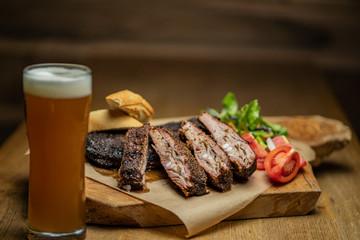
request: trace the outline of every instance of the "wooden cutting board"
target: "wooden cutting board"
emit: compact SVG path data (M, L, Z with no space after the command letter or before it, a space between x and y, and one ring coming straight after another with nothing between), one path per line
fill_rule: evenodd
M138 199L88 178L86 178L86 199L87 214L86 218L88 223L142 227L163 226L182 224L179 218L172 213L162 208L150 203ZM264 192L248 205L237 213L226 219L229 220L270 217L291 216L308 214L314 207L321 193L321 190L313 173L311 165L307 164L290 183L284 184L275 184L270 188ZM171 120L175 121L180 119L184 119L184 117L177 119L176 118L156 120L152 124L160 124Z
M137 199L124 193L90 179L86 177L86 191L87 223L114 225L132 226L141 227L162 226L182 224L178 217L166 210L153 204ZM269 217L291 216L308 214L314 207L321 193L321 190L313 173L312 168L308 163L289 184L276 184L261 194L252 202L240 211L228 218L228 220Z

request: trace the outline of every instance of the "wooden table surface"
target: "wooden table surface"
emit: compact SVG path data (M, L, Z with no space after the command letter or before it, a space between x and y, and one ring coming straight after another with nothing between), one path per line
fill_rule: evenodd
M219 65L215 62L173 62L121 61L109 64L104 61L100 63L89 62L94 74L94 91L92 109L98 109L106 106L104 99L105 95L114 91L127 88L140 93L152 104L156 112L156 117L168 117L192 115L209 106L220 108L222 98L229 89L236 93L240 106L255 98L259 99L263 115L306 115L319 114L327 117L339 119L348 124L347 120L331 92L319 73L310 65L299 62L284 65L236 62ZM192 238L195 239L360 239L360 151L358 139L354 134L353 139L346 148L329 156L314 172L322 191L320 198L315 208L309 215L303 216L244 220L222 222ZM26 228L27 208L28 161L23 155L27 148L26 131L23 123L0 148L0 239L25 239ZM145 228L134 228L115 226L88 225L86 239L183 239L186 232L184 226Z

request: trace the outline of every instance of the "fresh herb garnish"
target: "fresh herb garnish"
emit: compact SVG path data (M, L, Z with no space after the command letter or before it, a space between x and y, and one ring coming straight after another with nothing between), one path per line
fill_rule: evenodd
M250 131L262 146L266 147L264 140L265 138L281 135L287 136L287 129L278 124L266 122L260 116L260 107L257 98L248 104L244 105L239 111L237 100L233 92L228 92L224 98L222 102L223 109L219 113L216 109L208 108L207 111L209 114L220 119L220 121L224 122L236 128L237 132L241 135Z

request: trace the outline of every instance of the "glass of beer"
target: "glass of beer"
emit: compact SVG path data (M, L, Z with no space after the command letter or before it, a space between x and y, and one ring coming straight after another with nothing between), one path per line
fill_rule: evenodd
M50 238L63 239L84 239L86 230L85 217L85 204L84 171L85 146L88 124L88 120L92 90L92 81L91 70L87 67L81 65L67 64L39 64L26 67L23 73L23 87L26 105L26 123L30 154L29 194L28 203L28 239L46 239Z

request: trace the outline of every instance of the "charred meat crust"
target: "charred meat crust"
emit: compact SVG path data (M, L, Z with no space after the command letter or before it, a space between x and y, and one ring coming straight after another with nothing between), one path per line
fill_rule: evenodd
M199 165L192 154L190 150L186 147L184 143L173 137L168 133L162 129L154 127L152 127L149 134L154 144L153 146L160 158L160 161L167 173L170 179L181 189L185 196L199 195L203 195L209 192L206 187L207 178L203 169Z
M124 147L126 131L100 131L98 132L92 132L88 134L86 143L86 147L85 156L88 162L98 167L108 169L119 169L122 159ZM150 138L149 142L148 153L148 161L147 168L148 170L161 168L160 160L159 157L155 151L151 146L153 141ZM172 122L160 125L158 127L170 132L173 137L179 138L179 130L181 126L181 121L179 122ZM194 123L198 127L204 131L206 128L199 122L197 118L193 118L188 120Z
M224 151L208 136L191 122L183 121L181 128L181 132L186 138L189 141L191 149L193 149L194 154L195 158L199 164L204 170L207 174L209 183L218 190L222 191L226 191L231 189L231 185L233 178L232 172L231 172L228 158Z
M252 175L256 168L256 163L255 154L250 147L246 141L242 138L230 127L224 123L221 122L216 118L207 113L202 113L199 117L200 122L204 124L211 133L216 142L224 151L228 156L233 170L234 176L241 179L245 179Z
M158 155L154 149L153 150L153 146L152 148L153 143L151 138L149 138L148 153L148 159L147 166L147 170L162 169L161 162L160 164L160 159Z
M132 190L146 190L145 181L145 174L147 162L148 148L149 140L148 142L149 128L149 124L145 124L144 126L136 128L131 128L127 131L126 136L126 140L124 148L123 158L118 172L119 176L118 183L119 187L129 191Z
M235 180L240 182L241 181L247 180L256 170L257 166L257 160L255 159L253 163L247 168L240 172L236 171L234 172L234 176L233 176ZM238 167L235 165L234 167L233 162L231 162L232 168Z
M98 167L108 169L118 169L121 165L122 158L124 149L124 145L126 138L126 132L122 131L103 131L99 132L92 132L87 135L85 155L87 161L92 164ZM151 138L148 147L148 160L147 169L157 169L161 167L160 161L158 156L154 149L151 146Z
M86 147L85 156L88 162L98 167L109 169L117 169L120 167L122 158L125 139L125 133L121 132L114 133L108 132L93 132L88 134L86 142Z
M183 121L179 121L175 122L171 122L164 124L156 126L160 128L162 129L166 129L165 130L174 132L175 134L179 134L181 127ZM187 120L186 121L193 123L195 126L204 132L208 134L209 133L207 129L199 120L199 119L194 117Z

